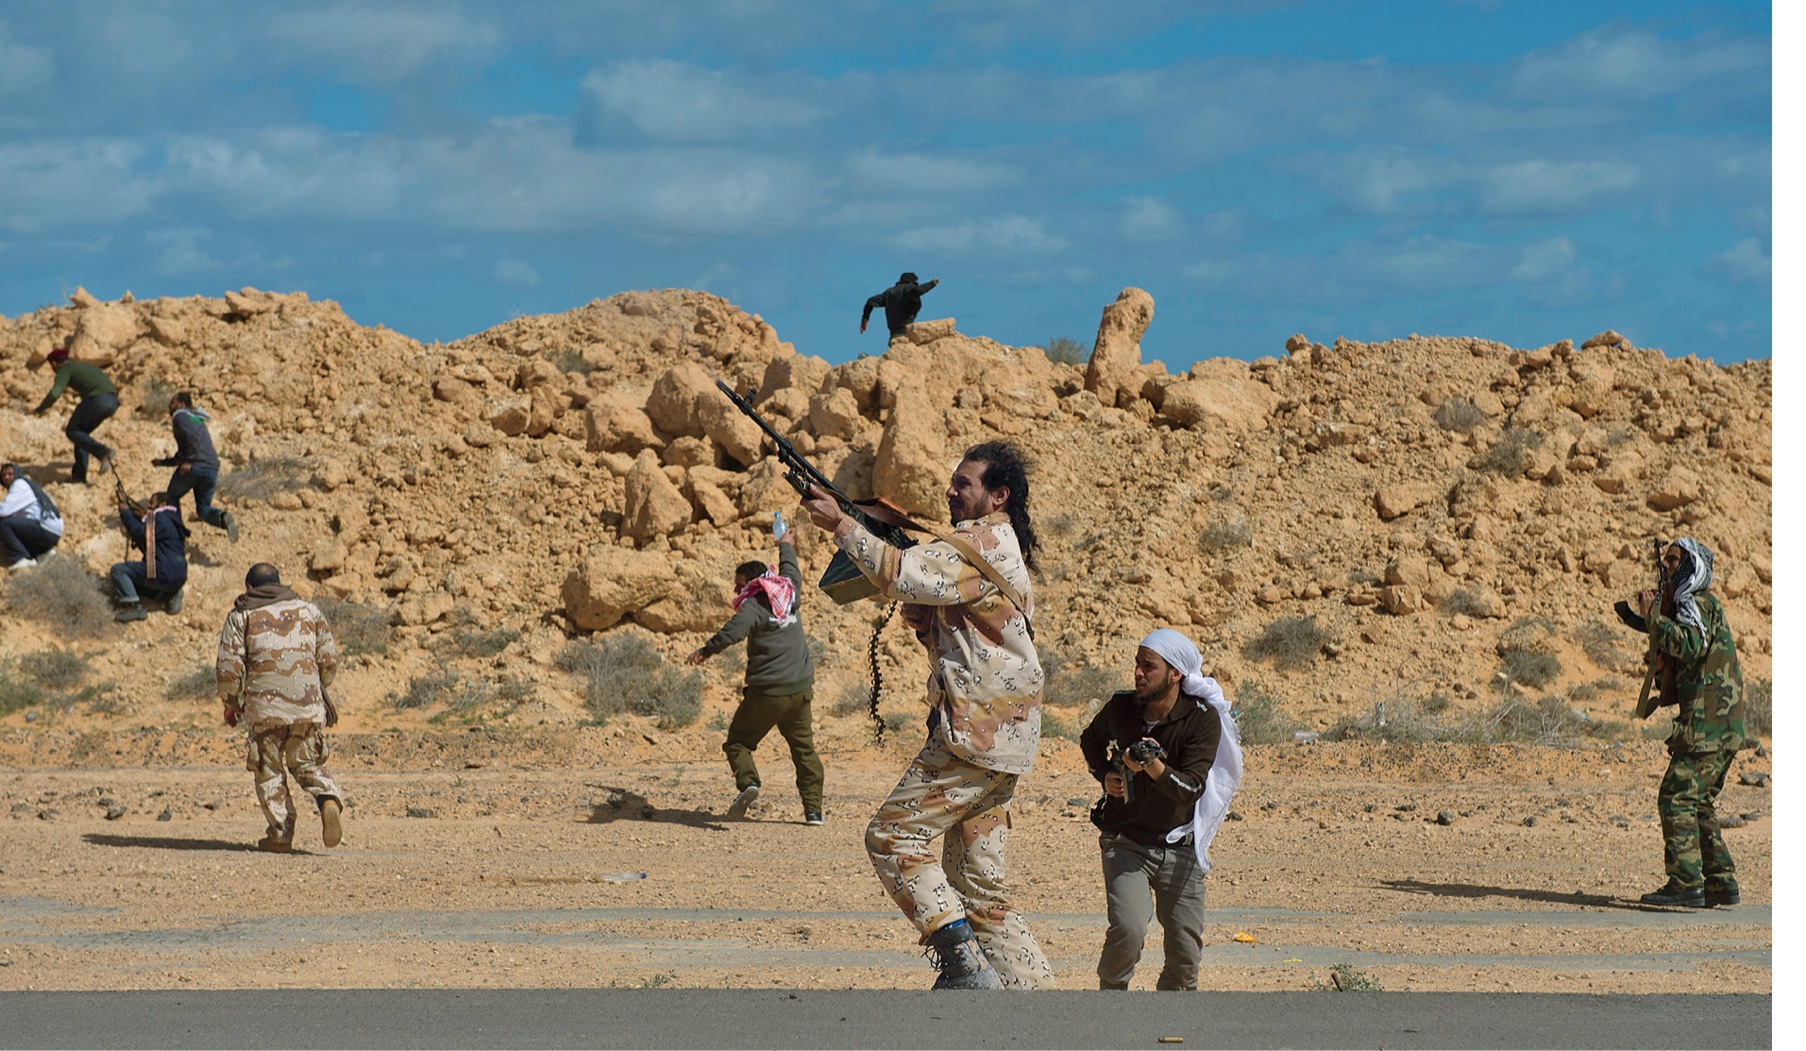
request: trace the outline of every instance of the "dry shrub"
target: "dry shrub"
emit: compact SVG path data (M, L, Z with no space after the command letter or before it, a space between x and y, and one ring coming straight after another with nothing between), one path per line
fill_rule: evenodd
M1544 438L1542 434L1521 427L1508 427L1485 453L1481 455L1475 465L1480 470L1501 474L1507 477L1521 476L1528 463L1529 451L1542 445Z
M1597 667L1608 669L1614 669L1624 664L1628 658L1620 633L1599 618L1593 618L1578 626L1574 631L1573 640L1580 645L1587 659Z
M1042 705L1077 706L1100 700L1106 700L1118 689L1115 679L1106 671L1092 665L1087 659L1081 658L1075 663L1044 646L1037 645L1037 654L1044 676Z
M1543 688L1560 676L1562 669L1559 659L1553 654L1514 648L1509 648L1502 654L1500 667L1507 683L1525 686L1535 689Z
M587 363L580 348L567 346L546 354L547 360L562 372L587 376L594 368Z
M1236 688L1232 714L1244 744L1277 744L1291 741L1300 724L1283 710L1277 698L1254 680L1244 680Z
M453 648L465 655L480 658L489 658L498 655L521 636L522 630L507 628L482 629L467 625L456 628L449 635L449 642Z
M341 654L350 657L386 654L394 633L389 612L372 606L320 596L313 602L327 620Z
M171 700L207 699L215 694L217 686L214 668L210 665L202 664L170 681L166 689L166 697Z
M1440 611L1450 614L1460 614L1475 618L1485 617L1492 609L1479 589L1455 588L1446 595L1438 602L1437 607Z
M1077 365L1087 363L1091 354L1080 342L1067 337L1057 337L1049 341L1045 349L1045 353L1049 361L1055 364Z
M19 710L39 707L47 700L48 695L42 686L20 671L16 660L9 658L0 661L0 717Z
M1295 670L1309 667L1314 663L1321 649L1331 639L1317 623L1316 615L1302 618L1281 618L1268 625L1261 635L1250 641L1243 647L1243 657L1252 660L1272 660L1280 671Z
M1435 411L1433 417L1438 426L1445 431L1471 432L1486 422L1486 416L1471 400L1459 397L1444 398Z
M668 665L655 646L640 635L618 634L605 637L598 642L574 641L568 643L557 659L557 666L585 680L585 702L598 726L612 715L627 712L656 717L661 728L674 729L692 724L701 712L702 676L694 669L683 671Z
M311 486L312 465L305 459L293 457L265 457L255 458L219 478L218 494L235 502L266 501L282 492L290 492Z
M59 637L92 637L100 634L114 624L110 592L101 579L89 573L78 559L68 556L55 556L32 569L8 572L6 582L6 608L15 615L48 627Z
M1200 534L1200 546L1207 553L1222 552L1249 545L1252 537L1252 529L1246 519L1217 519L1210 522Z
M137 410L141 416L155 420L165 420L169 418L168 407L170 399L178 390L175 384L157 377L145 377L138 385L140 393L140 403Z
M1772 683L1770 679L1762 678L1748 684L1744 692L1743 703L1746 733L1751 736L1772 737Z
M87 677L90 671L85 658L69 650L49 650L21 656L18 660L19 670L33 679L39 684L52 690L65 691L80 685Z

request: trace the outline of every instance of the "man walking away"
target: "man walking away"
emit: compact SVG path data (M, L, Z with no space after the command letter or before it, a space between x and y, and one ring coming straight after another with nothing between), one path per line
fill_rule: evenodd
M1661 706L1677 706L1667 746L1671 759L1658 788L1657 804L1664 837L1664 865L1668 879L1661 888L1640 896L1649 905L1700 907L1739 904L1740 894L1734 864L1720 830L1715 804L1737 751L1748 747L1743 706L1743 683L1733 635L1721 603L1711 591L1714 554L1694 538L1681 538L1663 550L1666 595L1650 589L1640 594L1640 610L1657 655L1657 677L1662 683Z
M1137 649L1133 690L1116 693L1082 733L1080 745L1091 773L1101 782L1105 794L1091 814L1099 829L1109 925L1097 970L1101 990L1126 990L1143 950L1149 920L1157 915L1165 933L1164 964L1156 985L1157 990L1195 990L1201 958L1208 848L1241 778L1239 735L1217 682L1201 675L1201 659L1194 643L1176 630L1158 629L1144 638Z
M338 653L331 629L320 610L282 584L276 566L259 562L246 573L246 592L237 598L222 627L215 664L216 682L227 726L242 726L247 734L247 768L254 773L256 795L268 827L257 847L274 853L291 851L297 816L288 785L289 775L316 801L322 821L322 843L330 849L342 841L342 793L323 765L331 754L322 730L337 725L339 714L325 692L337 673Z
M54 502L47 493L14 464L0 465L0 563L14 570L31 568L55 549L64 532L64 523Z
M871 297L866 301L860 325L860 333L866 332L872 311L876 308L883 308L891 339L903 335L908 326L914 322L922 306L922 296L939 284L936 278L924 284L917 284L917 274L905 271L893 287Z
M66 388L74 390L81 398L64 429L73 446L72 481L79 484L87 483L90 456L98 459L98 470L103 473L110 468L111 449L92 437L92 432L118 410L117 389L101 370L93 364L70 360L69 347L65 345L51 352L46 359L54 371L55 379L52 387L40 404L33 409L33 415L44 414L60 397Z
M902 614L929 656L927 739L867 828L866 848L881 883L922 936L940 970L934 989L1034 989L1053 985L1051 966L1011 900L1005 883L1005 849L1011 821L1010 805L1020 777L1031 770L1040 736L1043 675L1029 627L1034 608L1029 574L1036 550L1025 465L1018 449L1006 442L988 442L968 449L946 490L952 530L942 538L905 549L884 542L842 511L834 499L813 488L804 509L877 587L882 598L904 603ZM939 860L929 844L943 840Z
M167 489L168 500L177 505L183 494L193 490L196 518L212 526L226 530L231 541L236 544L239 537L237 525L230 513L212 506L212 499L218 483L220 463L207 426L208 414L194 406L191 393L184 391L171 396L168 407L177 448L175 456L152 460L153 465L174 467Z
M180 613L183 605L183 589L188 573L185 542L189 534L178 509L160 492L152 495L150 512L141 518L122 493L118 503L121 526L131 544L144 553L144 560L114 563L110 573L120 610L115 617L118 622L144 621L148 616L142 601L145 597L161 599L168 614Z
M789 745L805 825L823 825L824 769L813 743L811 710L814 666L798 609L801 580L795 550L781 514L774 514L772 530L780 551L777 571L758 561L748 561L735 568L734 616L686 660L694 666L745 638L748 644L742 703L736 708L723 748L736 783L737 795L727 810L728 817L742 818L761 792L760 776L752 753L774 727Z

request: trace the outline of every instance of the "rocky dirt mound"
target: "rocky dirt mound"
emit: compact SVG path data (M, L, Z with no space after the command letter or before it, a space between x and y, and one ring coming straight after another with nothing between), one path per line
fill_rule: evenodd
M248 289L221 297L100 302L87 295L0 324L0 452L45 480L70 524L61 555L99 577L122 553L108 489L68 484L67 400L44 417L27 416L51 380L26 366L72 336L75 356L103 364L121 388L122 409L98 434L121 451L121 474L142 495L167 477L148 461L174 449L161 407L170 389L194 390L226 462L222 493L245 531L240 546L198 526L186 611L132 626L23 619L9 579L0 660L66 647L82 658L90 689L48 716L75 724L156 725L212 719L202 670L248 563L268 558L307 591L371 621L348 681L348 729L446 716L469 721L566 722L586 718L582 686L556 659L573 635L642 635L675 659L725 620L732 565L768 553L770 513L798 505L755 430L712 386L717 376L742 391L841 487L935 514L948 471L966 446L1001 435L1036 457L1033 510L1043 542L1039 638L1057 677L1055 702L1081 704L1086 664L1122 681L1138 636L1163 623L1196 636L1213 673L1241 698L1270 697L1308 728L1391 710L1482 711L1514 691L1599 717L1623 717L1641 679L1638 640L1611 620L1610 603L1644 584L1649 538L1691 532L1713 548L1748 679L1768 676L1771 645L1771 363L1766 359L1728 367L1632 347L1613 333L1526 350L1468 337L1323 344L1295 335L1278 357L1203 360L1183 374L1140 360L1139 341L1156 310L1147 293L1129 288L1105 310L1091 361L1080 367L956 331L952 318L920 323L882 355L832 366L781 341L770 325L715 296L684 290L622 293L560 315L524 318L446 345L354 323L334 303ZM804 610L823 663L817 707L850 717L863 693L865 647L876 605L835 608L819 597ZM893 624L880 645L892 711L910 713L920 668L904 630ZM832 553L806 520L797 531L806 574L819 573ZM727 704L738 671L730 659L708 665L711 708ZM384 705L427 679L447 686L415 709ZM45 714L26 706L4 724Z

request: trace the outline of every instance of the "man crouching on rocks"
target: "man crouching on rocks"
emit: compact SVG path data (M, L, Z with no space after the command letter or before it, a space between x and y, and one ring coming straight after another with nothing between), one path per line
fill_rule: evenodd
M259 562L246 573L246 592L236 599L222 629L214 670L227 726L243 726L247 733L247 768L254 773L256 795L269 827L258 848L275 852L291 851L297 816L286 782L289 775L316 800L321 815L323 844L330 849L341 842L342 797L338 786L322 766L330 754L321 729L336 725L339 714L324 690L335 678L339 658L333 634L320 610L281 584L276 566Z

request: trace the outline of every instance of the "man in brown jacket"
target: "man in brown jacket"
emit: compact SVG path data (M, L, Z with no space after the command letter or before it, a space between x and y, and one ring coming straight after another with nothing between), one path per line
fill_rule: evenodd
M247 768L254 773L256 794L269 826L258 847L273 852L291 851L296 819L287 784L288 774L317 801L322 821L324 846L334 848L341 840L342 795L322 765L330 755L322 730L337 723L337 712L324 691L336 674L339 657L332 632L320 610L281 584L276 566L259 562L246 575L246 592L236 599L222 629L214 670L226 724L247 730Z

